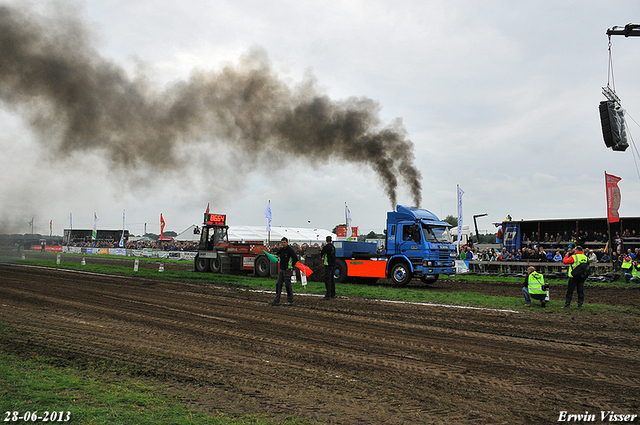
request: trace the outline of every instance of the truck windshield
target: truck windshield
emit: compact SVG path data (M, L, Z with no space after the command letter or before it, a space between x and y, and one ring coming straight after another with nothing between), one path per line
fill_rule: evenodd
M433 242L450 243L450 237L449 232L447 227L443 226L430 226L423 223L422 226L424 235L427 242Z

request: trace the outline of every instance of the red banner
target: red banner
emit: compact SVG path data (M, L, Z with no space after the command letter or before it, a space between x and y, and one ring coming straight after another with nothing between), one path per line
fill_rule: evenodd
M617 184L622 178L606 173L605 171L606 192L607 200L607 214L609 223L619 222L620 221L618 210L620 206L621 200L621 194Z
M164 239L163 234L163 233L165 226L165 221L164 221L162 213L160 214L160 218L161 232L160 239Z
M336 229L336 233L337 237L347 238L347 227L345 226L338 226ZM358 236L358 227L352 227L352 238L357 238Z

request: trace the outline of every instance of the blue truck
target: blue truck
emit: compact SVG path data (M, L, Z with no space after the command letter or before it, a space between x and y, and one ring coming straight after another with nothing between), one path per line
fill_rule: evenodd
M390 278L395 285L405 286L415 277L428 284L437 281L440 274L455 275L456 248L451 242L449 231L450 224L442 221L434 214L424 209L397 205L396 210L387 213L386 237L384 251L380 252L374 243L350 241L338 241L334 243L336 250L336 266L334 275L338 283L354 280L369 282L374 282L381 278Z

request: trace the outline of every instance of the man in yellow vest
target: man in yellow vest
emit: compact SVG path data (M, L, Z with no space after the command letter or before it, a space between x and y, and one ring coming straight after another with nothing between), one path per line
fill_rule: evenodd
M633 261L633 264L631 268L631 275L630 282L640 284L640 265L638 259L637 259Z
M541 307L545 309L546 305L545 299L546 297L546 292L543 275L537 272L534 266L530 266L524 283L525 285L522 289L525 301L525 307L531 307L531 298L541 301Z
M630 250L628 250L628 252L622 254L622 260L621 269L622 273L625 278L625 282L628 283L630 282L630 278L632 277L633 259L630 254Z
M578 298L578 308L581 309L584 302L585 295L584 292L584 285L585 279L574 278L572 271L580 264L583 263L589 263L589 259L584 253L582 247L578 246L574 251L569 251L563 260L563 263L569 265L568 275L569 277L565 305L561 308L568 309L571 303L574 290L577 288Z

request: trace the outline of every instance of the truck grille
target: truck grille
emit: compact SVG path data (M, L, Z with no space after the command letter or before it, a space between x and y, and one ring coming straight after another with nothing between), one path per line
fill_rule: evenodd
M440 261L442 261L446 262L451 261L451 258L449 254L450 254L448 250L439 250L439 254L438 257Z

